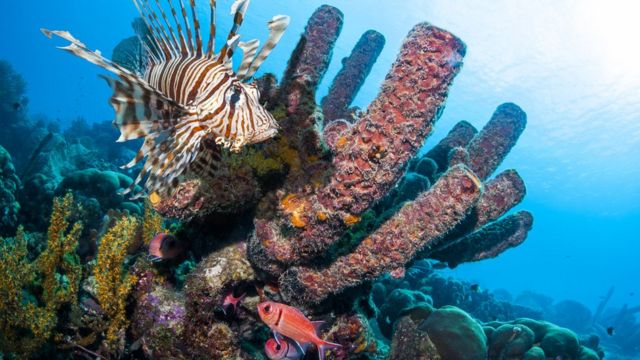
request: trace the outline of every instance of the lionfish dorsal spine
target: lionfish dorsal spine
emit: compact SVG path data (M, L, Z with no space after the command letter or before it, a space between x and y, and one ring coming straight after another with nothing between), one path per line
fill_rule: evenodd
M241 42L237 45L243 52L243 58L239 67L235 75L240 79L244 79L249 70L252 63L255 59L260 42L259 40L255 39L247 42Z
M213 57L215 47L216 27L216 0L210 0L210 23L209 40L208 40L206 56L210 58Z
M255 57L246 73L242 77L238 76L241 80L247 81L252 78L262 64L267 58L273 50L280 40L289 24L290 20L288 16L278 15L272 18L268 25L270 31L269 36L267 41L260 51Z

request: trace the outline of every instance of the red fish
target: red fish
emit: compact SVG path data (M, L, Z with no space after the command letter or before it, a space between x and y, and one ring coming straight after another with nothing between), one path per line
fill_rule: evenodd
M274 333L275 341L282 346L282 335L292 340L297 344L298 348L304 352L302 345L306 345L310 343L316 346L320 360L324 360L324 353L326 349L332 349L341 347L341 345L325 341L317 335L317 327L323 323L319 321L312 322L298 309L284 304L267 301L258 304L258 312L263 322L267 324Z
M223 301L221 309L225 316L229 316L235 313L240 302L245 298L246 294L243 294L235 298L233 290L230 290L225 297Z
M303 349L298 348L298 344L287 338L282 338L279 340L280 344L275 338L270 338L265 344L265 352L267 356L270 360L300 360L304 355Z
M170 234L163 233L159 233L153 238L149 244L149 256L152 261L158 261L176 258L182 252L183 248L176 238L176 237Z

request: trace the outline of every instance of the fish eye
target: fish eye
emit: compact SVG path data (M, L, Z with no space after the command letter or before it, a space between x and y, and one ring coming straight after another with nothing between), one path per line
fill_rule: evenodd
M276 344L275 349L279 351L280 349L281 351L281 347L282 348L280 344Z
M232 89L233 92L232 93L229 100L232 106L235 106L240 99L241 98L242 90L240 87L241 86L234 86Z
M267 305L264 307L264 311L267 313L269 313L271 310L271 306L269 305Z

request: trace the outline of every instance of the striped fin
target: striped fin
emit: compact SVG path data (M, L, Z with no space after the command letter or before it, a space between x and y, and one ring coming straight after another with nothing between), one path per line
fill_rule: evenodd
M182 50L174 32L173 27L172 27L160 2L160 0L155 0L156 5L164 22L165 26L161 29L165 34L170 43L171 47L173 48L175 53L177 54L179 50L182 52ZM154 10L153 15L157 20L157 14ZM166 35L165 29L168 31L171 37Z
M168 0L173 19L176 24L178 35L180 39L180 45L181 53L183 56L187 56L189 52L188 49L186 41L184 35L182 31L182 27L181 23L178 19L177 16L177 12L171 0Z
M190 25L187 14L186 9L184 5L184 1L183 0L179 0L180 8L181 8L181 12L184 22L187 35L187 42L189 53L192 54L194 53L193 38Z
M254 60L260 43L258 39L255 39L248 42L241 42L237 45L243 50L243 58L241 64L236 73L236 74L239 79L243 79L249 69L251 64Z
M116 112L114 123L121 131L120 141L138 138L160 130L168 129L174 126L177 118L187 113L184 108L155 89L142 79L120 66L102 57L100 53L88 50L85 45L75 38L67 31L52 31L45 29L40 30L50 38L55 35L71 42L71 44L60 49L68 51L119 76L120 80L104 77L114 91L110 101Z
M216 173L219 169L219 166L222 161L222 155L221 148L213 141L209 139L204 139L201 144L201 149L195 159L190 165L188 171L203 177L216 178Z
M190 0L190 4L192 16L192 18L194 25L195 42L196 56L198 57L202 56L203 48L202 40L200 32L200 24L197 15L195 0Z
M234 37L228 40L225 46L226 50L225 52L220 54L220 57L218 61L225 65L228 69L232 67L232 59L234 52L237 47L239 43L240 35L235 35Z
M253 77L253 76L275 47L281 38L289 24L290 18L284 15L274 16L268 24L270 31L269 38L251 64L248 71L243 76L239 76L240 80L246 81Z
M210 0L210 27L209 36L206 55L209 57L213 57L215 47L216 25L215 17L216 15L216 0Z
M150 137L150 142L145 141L145 145L134 161L139 158L148 157L141 171L129 188L121 193L125 194L131 193L144 180L144 187L149 193L156 192L161 195L170 195L179 183L179 179L196 159L200 152L201 144L208 133L207 127L202 125L194 116L188 116L179 120L176 127L169 132L163 133L156 137ZM146 195L142 192L133 195L133 199Z
M157 22L157 17L153 11L149 6L147 0L133 0L134 3L139 13L145 22L148 28L154 43L156 47L160 49L165 61L169 60L175 56L174 50L170 44L171 42L165 37L166 33L163 30L162 25Z
M220 56L218 60L220 63L224 64L232 57L233 49L231 46L233 44L232 39L238 36L238 31L244 20L244 17L248 7L250 0L236 0L232 6L231 13L234 17L234 23L228 35L226 43L220 52ZM231 55L228 54L230 51Z
M149 88L141 79L129 80L117 80L106 76L102 76L108 83L114 92L109 101L117 114L113 123L122 133L116 142L121 142L144 137L156 132L165 131L174 127L179 117L183 116L185 113L178 104L157 91Z

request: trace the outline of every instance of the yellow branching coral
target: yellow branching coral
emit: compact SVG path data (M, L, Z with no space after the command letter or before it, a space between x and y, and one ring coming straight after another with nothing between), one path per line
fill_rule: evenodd
M161 232L165 232L163 225L164 220L161 215L156 212L150 202L145 203L145 208L143 216L142 231L142 239L145 246L148 246L151 241L155 235Z
M135 277L127 272L123 266L126 254L126 250L135 240L138 230L139 221L133 217L126 217L117 221L115 225L102 237L98 250L97 261L93 271L96 282L96 296L101 307L108 319L108 327L106 331L106 341L109 346L115 346L128 325L128 321L126 317L126 304L128 296L136 281Z
M64 304L75 304L81 275L81 266L76 251L82 227L80 223L69 224L68 219L74 207L74 200L70 194L61 199L55 199L47 236L47 247L34 262L29 262L28 257L26 234L20 227L14 239L0 239L0 347L3 351L13 353L20 357L25 357L35 352L47 341L51 338L58 322L57 313Z
M72 196L69 192L63 199L58 198L54 200L53 209L47 235L47 248L39 257L36 263L42 277L43 299L49 311L56 309L63 303L70 303L75 301L82 272L79 258L75 252L82 229L81 223L75 222L67 233L70 226L68 219L75 204Z

